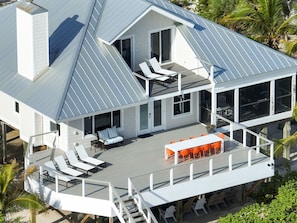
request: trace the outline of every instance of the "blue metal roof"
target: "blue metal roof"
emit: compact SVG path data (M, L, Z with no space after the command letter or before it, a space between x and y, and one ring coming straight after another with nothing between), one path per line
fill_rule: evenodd
M281 53L253 41L164 0L70 0L37 0L33 2L48 10L49 15L50 67L48 71L33 82L18 74L17 75L16 46L16 7L19 2L0 8L1 21L0 26L1 33L0 38L0 91L10 96L54 120L60 121L82 117L112 109L118 109L124 106L130 106L148 100L143 89L114 47L99 41L96 37L110 43L137 20L147 10L151 7L157 7L173 15L177 15L186 21L191 21L195 22L195 27L179 26L179 29L192 48L198 58L215 66L215 80L217 84L245 78L265 73L276 71L281 75L283 70L297 68L297 61ZM121 20L120 23L111 23L116 20Z
M236 80L260 74L272 72L276 70L280 71L279 75L282 75L281 70L285 70L294 67L297 69L297 60L243 36L224 27L201 17L189 11L183 9L166 1L160 0L146 0L166 10L182 15L196 23L195 28L190 28L186 26L179 26L179 29L195 53L197 58L210 64L214 65L214 82L217 84L223 83L229 81Z
M49 27L50 63L50 67L48 71L33 82L18 74L17 75L16 48L16 7L20 2L1 8L0 9L1 20L0 29L4 32L0 36L0 65L1 69L0 76L0 90L10 96L54 120L58 121L75 118L79 116L84 116L109 109L118 108L122 106L126 106L146 100L145 92L136 79L131 73L131 71L113 47L97 42L95 35L95 30L102 11L104 0L53 0L49 1L39 0L33 2L48 10L49 16Z

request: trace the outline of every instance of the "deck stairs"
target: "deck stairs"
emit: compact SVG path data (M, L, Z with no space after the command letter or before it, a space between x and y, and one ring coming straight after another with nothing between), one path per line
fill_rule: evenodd
M125 200L124 199L124 204L129 212L130 216L134 217L132 221L136 223L144 223L146 222L145 217L144 217L142 212L139 209L133 198L129 198ZM129 222L128 216L125 213L123 217L126 222Z

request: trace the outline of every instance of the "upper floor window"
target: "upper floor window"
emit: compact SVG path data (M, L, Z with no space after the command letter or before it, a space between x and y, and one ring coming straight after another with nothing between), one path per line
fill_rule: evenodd
M58 134L60 137L60 125L52 122L50 120L50 131L53 131L58 130Z
M130 68L132 68L132 39L130 38L126 38L128 39L122 39L115 41L114 45L121 54L124 59Z
M291 95L292 97L291 84L292 84L291 77L287 77L289 78L285 78L278 80L275 81L275 113L280 113L286 111L290 111L291 109Z
M120 122L121 124L121 119L120 110L115 111L97 115L84 118L84 133L85 135L95 133L98 131L114 126L118 127L117 128L121 127Z
M268 116L270 111L270 84L271 83L268 82L264 83L246 87L240 89L239 103L240 109L239 107L240 122L257 118L265 116Z
M163 30L156 32L151 33L150 37L151 43L151 58L156 57L159 62L163 63L171 60L171 29L165 29L167 30Z
M191 98L190 93L186 94L177 96L174 97L174 115L182 114L184 113L188 113L190 112L191 104Z

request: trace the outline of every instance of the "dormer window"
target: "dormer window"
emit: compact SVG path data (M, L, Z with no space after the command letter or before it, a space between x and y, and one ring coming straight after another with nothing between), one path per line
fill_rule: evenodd
M156 57L158 61L162 63L166 62L171 61L171 29L166 29L164 30L159 30L161 31L151 33L150 37L151 45L151 58Z

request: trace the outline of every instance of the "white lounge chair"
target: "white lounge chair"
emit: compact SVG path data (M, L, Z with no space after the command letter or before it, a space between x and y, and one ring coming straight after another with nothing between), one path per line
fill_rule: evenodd
M107 165L106 164L106 162L89 156L86 151L83 145L77 145L79 146L75 146L75 149L77 153L80 160L89 164L91 164L95 166Z
M68 166L63 156L61 155L54 158L54 159L60 171L66 174L77 177L78 176L82 175L83 173L74 169L73 169L69 167Z
M144 75L148 78L155 79L161 81L165 81L169 79L169 77L158 74L151 72L150 68L149 67L146 62L142 62L144 63L139 64L139 66Z
M150 59L149 58L149 62L153 69L155 73L157 73L173 77L177 75L177 72L162 68L159 63L155 57L154 57Z
M95 167L80 161L78 159L76 156L75 152L72 150L70 150L66 152L66 156L71 166L78 168L87 172L88 175L88 171L94 169Z
M46 168L46 170L49 176L50 177L55 179L57 174L56 174L58 171L55 166L53 162L52 161L48 161L44 163L44 165ZM68 182L69 182L73 179L71 179L65 176L59 175L58 174L58 179L62 181L66 182L66 186L68 186Z

